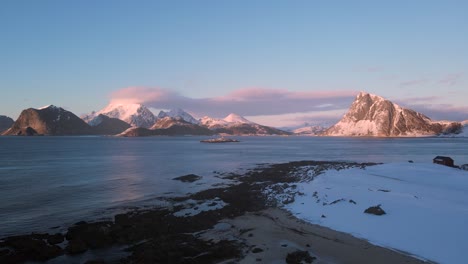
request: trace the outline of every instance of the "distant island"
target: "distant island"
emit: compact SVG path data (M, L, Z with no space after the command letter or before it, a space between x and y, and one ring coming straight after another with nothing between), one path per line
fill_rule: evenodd
M203 140L199 141L202 143L231 143L240 142L239 140L227 138L221 137L220 138L216 138Z

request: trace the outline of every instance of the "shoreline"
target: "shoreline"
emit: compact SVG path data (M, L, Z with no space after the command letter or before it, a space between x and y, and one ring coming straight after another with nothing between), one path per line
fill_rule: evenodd
M172 198L169 208L141 209L116 215L112 221L79 222L69 227L66 233L50 234L35 234L12 236L0 239L0 263L19 263L33 261L54 263L54 259L63 258L69 260L80 259L79 263L152 263L157 262L188 263L216 263L233 261L237 263L282 263L293 254L297 258L313 258L315 263L428 263L401 252L373 245L365 240L356 238L351 235L302 221L268 199L264 192L265 188L280 184L284 186L292 186L301 179L297 169L302 166L313 166L315 176L331 168L360 167L374 165L370 163L330 162L316 161L300 161L257 167L241 175L230 174L223 177L238 182L227 187L211 188L187 196ZM93 253L95 250L122 247L127 253L117 261L108 257Z

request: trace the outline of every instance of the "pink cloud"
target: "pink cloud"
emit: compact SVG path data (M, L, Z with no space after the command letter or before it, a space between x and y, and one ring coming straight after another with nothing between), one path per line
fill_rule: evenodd
M358 92L356 91L314 91L298 92L279 89L251 88L240 89L232 92L224 96L203 98L191 98L169 90L161 88L135 87L128 87L117 91L111 94L111 102L128 102L141 103L151 107L162 109L177 108L182 108L199 115L208 115L216 117L221 117L233 112L243 115L253 116L260 115L274 115L305 112L312 111L323 111L341 109L345 109L349 107Z

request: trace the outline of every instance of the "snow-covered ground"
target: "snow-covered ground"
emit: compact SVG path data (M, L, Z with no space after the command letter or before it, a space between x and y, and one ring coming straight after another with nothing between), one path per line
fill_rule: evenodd
M285 208L301 219L337 230L352 234L357 237L367 239L372 243L397 250L406 252L417 257L441 263L466 263L466 255L468 251L468 172L440 165L415 163L394 163L367 167L364 169L354 168L337 171L330 170L308 182L299 183L296 189L298 193L292 203L285 204ZM363 213L366 208L380 204L386 215L379 216Z

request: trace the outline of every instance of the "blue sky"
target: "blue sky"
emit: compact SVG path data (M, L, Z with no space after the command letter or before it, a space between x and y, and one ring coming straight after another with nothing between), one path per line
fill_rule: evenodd
M461 120L468 119L468 14L468 1L202 1L31 1L16 0L0 2L0 78L1 96L0 113L16 118L22 109L50 104L62 106L78 115L103 108L117 94L121 95L129 87L143 87L140 92L157 89L184 99L190 107L192 101L227 98L241 91L264 90L261 96L275 94L277 90L295 96L304 92L309 96L326 92L340 95L341 104L328 95L320 105L337 105L324 109L312 104L310 109L305 108L290 110L286 102L270 98L272 111L249 113L242 109L236 111L266 124L278 125L340 117L353 99L351 94L361 90L380 95L409 107L419 110L433 118ZM204 114L194 107L187 110L199 115L221 115L225 112L219 109L205 110ZM158 107L159 99L146 102L154 108L165 108L171 106ZM146 98L144 92L138 97ZM181 104L181 99L173 103Z

